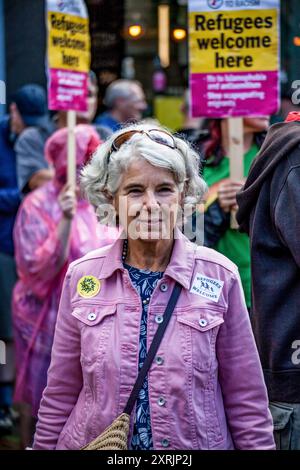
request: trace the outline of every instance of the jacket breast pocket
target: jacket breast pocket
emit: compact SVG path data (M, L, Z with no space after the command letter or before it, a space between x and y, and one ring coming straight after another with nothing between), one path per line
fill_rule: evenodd
M216 340L219 328L224 321L223 315L225 310L223 310L211 307L207 308L201 308L183 312L176 317L181 331L181 336L184 360L189 363L192 363L193 367L201 371L209 371L216 360L216 353L215 348Z
M104 305L86 304L81 306L77 306L73 309L72 314L78 321L81 334L81 360L88 363L93 363L99 359L106 352L108 340L111 331L117 307L116 305Z

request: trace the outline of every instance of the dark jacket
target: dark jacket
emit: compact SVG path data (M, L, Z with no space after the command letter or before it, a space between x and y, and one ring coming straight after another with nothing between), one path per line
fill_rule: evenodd
M253 302L252 323L263 368L270 401L300 403L300 122L290 122L288 123L278 123L271 126L261 150L253 163L244 188L238 195L239 210L237 216L241 229L249 233L251 242L252 284L252 298Z
M5 117L0 122L0 252L7 254L12 255L14 251L12 234L15 218L20 202L20 194L17 186L16 165L16 156L13 149L13 145L10 141L10 133L9 118Z

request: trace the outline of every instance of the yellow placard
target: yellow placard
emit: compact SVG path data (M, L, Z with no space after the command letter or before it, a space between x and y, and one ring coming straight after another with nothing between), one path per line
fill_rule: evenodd
M56 69L62 69L81 72L88 72L90 68L90 47L89 24L88 19L58 12L48 11L48 67Z
M190 73L234 72L269 71L275 71L279 69L278 48L278 18L276 9L264 10L251 10L211 12L190 12L189 17L190 43Z

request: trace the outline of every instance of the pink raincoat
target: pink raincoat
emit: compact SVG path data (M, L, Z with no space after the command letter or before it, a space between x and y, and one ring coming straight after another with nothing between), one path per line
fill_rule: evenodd
M46 156L53 165L56 173L54 180L46 184L26 197L18 213L14 231L15 252L19 279L13 294L13 315L16 352L17 376L15 394L15 400L31 404L33 416L37 414L42 393L46 383L58 306L64 277L70 262L79 258L91 250L110 243L113 231L109 232L97 222L94 210L87 201L82 199L78 201L76 214L72 220L69 255L63 267L58 270L57 267L62 248L57 232L57 228L62 218L62 213L58 201L58 196L66 179L67 129L61 129L53 134L46 144ZM100 143L98 135L91 126L79 125L75 129L77 167L84 165L93 151Z

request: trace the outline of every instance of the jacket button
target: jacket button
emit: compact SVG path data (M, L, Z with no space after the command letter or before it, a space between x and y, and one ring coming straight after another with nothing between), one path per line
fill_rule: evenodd
M156 356L155 360L157 365L162 365L164 363L164 359L160 356Z
M162 397L160 397L157 401L158 405L160 406L164 406L166 402L166 400Z
M90 313L87 318L88 318L89 321L94 321L96 319L97 315L94 313Z
M207 320L203 318L201 318L200 320L199 318L199 323L201 327L205 327L207 324Z
M168 289L168 284L164 283L160 284L160 289L162 292L166 292Z
M164 439L161 441L161 445L164 447L169 447L170 444L168 439Z
M161 315L156 315L155 318L155 322L159 324L163 322L163 316Z

